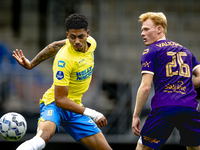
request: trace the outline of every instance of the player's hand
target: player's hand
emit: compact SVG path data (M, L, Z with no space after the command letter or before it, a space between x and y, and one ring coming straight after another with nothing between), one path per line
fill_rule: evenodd
M137 117L133 117L132 124L132 131L135 135L140 136L140 119Z
M17 51L13 51L13 55L12 56L17 60L19 64L25 68L30 70L31 69L32 69L30 61L26 58L25 57L23 54L22 50L18 51L18 49L15 50Z
M106 126L108 124L106 118L103 116L95 122L96 124L99 128L102 127Z
M103 127L107 125L107 121L103 114L99 112L89 108L86 108L84 111L83 115L88 116L96 123L98 127Z

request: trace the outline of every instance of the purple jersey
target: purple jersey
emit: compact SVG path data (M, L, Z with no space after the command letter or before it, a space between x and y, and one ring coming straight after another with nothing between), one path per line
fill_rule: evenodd
M169 40L161 40L152 44L145 49L141 57L142 73L150 73L154 75L153 79L155 91L155 95L153 97L151 101L151 105L152 109L159 107L168 106L180 106L191 107L196 108L199 102L195 99L196 95L192 81L192 74L193 70L200 66L200 64L191 52L186 48L177 43L173 42Z

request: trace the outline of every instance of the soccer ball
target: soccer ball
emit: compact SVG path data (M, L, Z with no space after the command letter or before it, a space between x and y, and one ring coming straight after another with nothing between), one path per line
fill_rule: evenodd
M18 113L14 112L9 112L11 113L7 113L0 118L0 133L3 138L10 141L13 141L21 139L25 134L27 129L27 125L26 121L24 117Z

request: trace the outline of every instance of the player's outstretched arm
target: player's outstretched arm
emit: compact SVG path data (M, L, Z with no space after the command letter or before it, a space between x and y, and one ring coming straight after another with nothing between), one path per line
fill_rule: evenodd
M22 50L18 51L18 49L15 50L17 51L13 51L13 57L17 60L20 65L27 69L29 69L29 70L33 68L39 64L43 61L57 54L57 53L61 47L65 45L66 40L62 40L60 41L56 41L52 43L47 46L35 56L32 60L33 61L29 61L23 54Z

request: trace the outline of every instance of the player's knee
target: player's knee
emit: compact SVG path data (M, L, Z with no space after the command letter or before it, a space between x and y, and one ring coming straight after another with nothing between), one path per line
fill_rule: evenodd
M144 145L139 142L137 144L136 150L153 150L153 149Z

